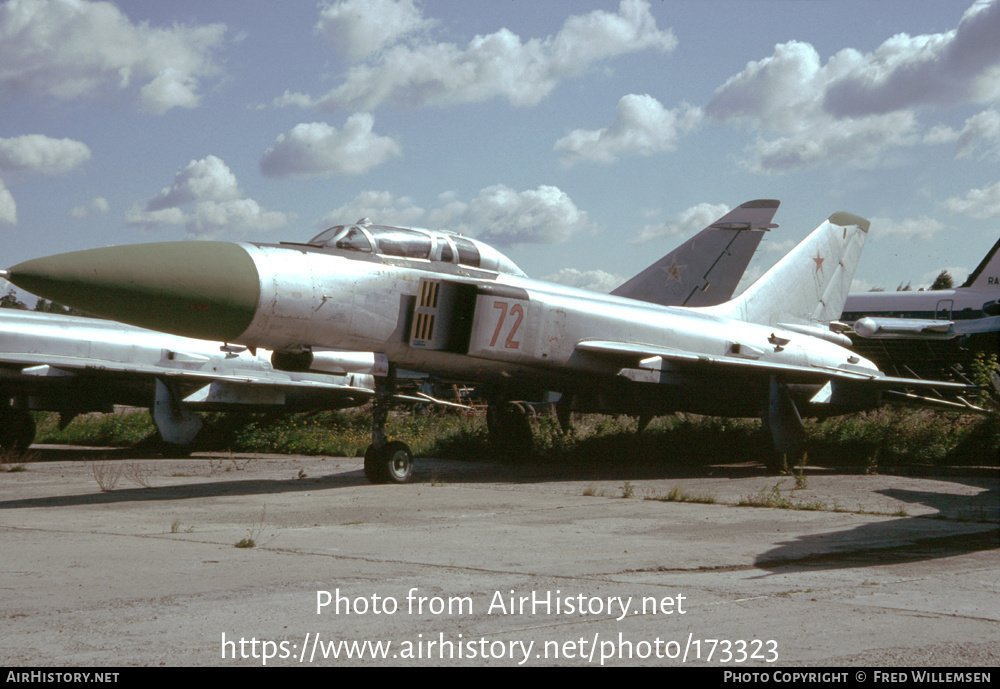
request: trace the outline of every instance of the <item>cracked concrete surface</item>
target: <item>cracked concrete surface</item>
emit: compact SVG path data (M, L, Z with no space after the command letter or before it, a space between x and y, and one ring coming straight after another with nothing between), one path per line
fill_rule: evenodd
M819 666L997 666L1000 659L1000 548L998 533L998 475L992 470L933 476L866 476L838 470L808 468L806 488L748 466L515 466L495 463L419 460L413 485L369 486L358 458L205 455L183 460L140 458L125 451L42 448L24 471L0 473L0 665L20 666L483 665L724 665L732 667ZM749 498L771 495L776 484L780 496L805 510L741 507ZM715 503L662 501L678 485L682 493L712 497ZM96 479L116 466L125 467L113 490L102 491ZM251 537L254 548L233 547Z

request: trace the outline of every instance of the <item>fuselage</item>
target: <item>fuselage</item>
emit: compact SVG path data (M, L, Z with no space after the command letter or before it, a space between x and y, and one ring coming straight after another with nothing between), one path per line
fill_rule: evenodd
M653 414L676 410L732 416L758 416L771 377L786 385L804 386L800 400L807 400L825 381L817 374L830 369L875 374L877 367L842 346L812 335L730 317L724 311L668 307L529 279L509 259L487 245L451 233L359 224L336 227L305 243L176 242L95 249L32 260L10 268L10 281L38 295L113 319L166 332L292 353L321 348L375 352L397 367L504 389L509 396L553 390L592 400L594 409L628 411L635 406ZM788 287L774 283L772 291Z
M259 271L261 291L258 308L250 325L232 341L280 350L316 346L381 352L398 367L435 374L443 378L496 384L527 390L547 389L580 394L606 389L620 395L621 371L627 364L578 352L577 343L596 340L644 345L716 357L733 357L795 366L836 368L846 365L874 370L875 366L841 346L809 336L707 314L695 309L666 307L533 280L520 275L477 270L383 257L376 261L334 250L285 245L242 244ZM722 390L708 382L712 375L689 376L677 370L671 384L657 386L660 405L705 413L752 415L759 413L758 380L745 380L755 393L741 395L739 376Z
M960 321L1000 315L1000 288L992 291L965 288L925 291L852 293L847 297L841 320L851 323L863 317L901 318Z

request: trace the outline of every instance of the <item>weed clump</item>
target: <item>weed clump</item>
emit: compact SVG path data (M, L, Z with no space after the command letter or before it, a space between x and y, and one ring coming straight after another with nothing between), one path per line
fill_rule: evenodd
M784 481L780 481L769 489L763 489L757 493L741 498L737 504L741 506L773 508L795 510L820 511L830 509L828 505L819 501L801 502L794 501L781 494L780 488Z
M665 502L684 502L710 504L715 504L717 501L715 496L709 493L697 494L687 493L680 484L674 486L665 494L660 495L656 494L647 495L644 499Z

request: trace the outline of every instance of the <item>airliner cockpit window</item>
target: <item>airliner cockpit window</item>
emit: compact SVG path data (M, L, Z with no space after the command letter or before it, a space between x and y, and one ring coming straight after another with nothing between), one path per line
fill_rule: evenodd
M431 238L423 233L398 228L380 227L369 227L377 246L378 253L386 255L408 258L414 258L429 259L431 250Z

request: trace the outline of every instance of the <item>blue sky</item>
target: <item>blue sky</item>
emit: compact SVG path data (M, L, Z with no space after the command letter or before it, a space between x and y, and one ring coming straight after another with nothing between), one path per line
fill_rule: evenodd
M126 243L195 239L267 241L302 240L329 226L368 216L375 222L448 228L487 240L510 255L531 276L608 291L732 207L756 197L782 200L774 229L750 269L757 275L834 211L846 210L872 219L872 229L856 279L856 289L928 284L944 268L961 281L1000 236L1000 6L997 2L766 0L574 2L365 0L330 2L247 2L8 0L0 5L0 230L3 265L57 252Z

